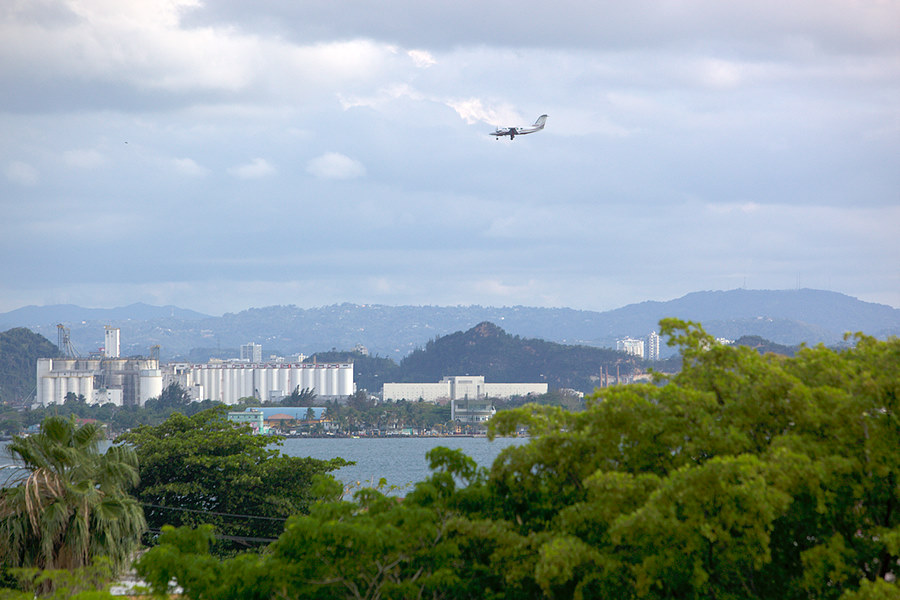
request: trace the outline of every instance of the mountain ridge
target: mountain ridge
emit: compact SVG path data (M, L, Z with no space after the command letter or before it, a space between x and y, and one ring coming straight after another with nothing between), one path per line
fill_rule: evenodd
M466 330L484 321L496 324L511 334L561 343L615 348L616 338L645 336L656 329L660 318L673 317L700 322L709 333L731 339L754 334L780 344L839 344L846 332L860 331L878 338L900 333L900 309L862 301L842 293L818 290L738 290L694 292L670 301L646 301L603 312L565 308L457 306L395 306L345 303L307 309L286 305L252 308L216 317L172 306L156 307L140 303L114 309L80 309L71 305L25 308L0 314L0 329L23 326L54 340L57 322L69 327L76 348L89 350L102 345L105 324L121 328L123 355L146 354L151 346L160 345L163 359L219 355L233 356L241 344L253 342L263 345L264 358L270 354L313 353L333 348L350 349L360 343L376 354L400 360L435 337Z

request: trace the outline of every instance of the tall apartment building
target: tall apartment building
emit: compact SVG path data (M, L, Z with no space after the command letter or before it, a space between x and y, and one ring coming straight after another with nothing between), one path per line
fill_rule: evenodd
M660 338L657 332L653 331L647 336L646 341L647 342L645 359L652 361L658 361L660 358Z
M240 346L241 355L240 357L242 361L256 364L262 362L262 346L251 342Z

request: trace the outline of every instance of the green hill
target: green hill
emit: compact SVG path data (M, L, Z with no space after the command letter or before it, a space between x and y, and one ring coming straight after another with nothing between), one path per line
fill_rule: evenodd
M58 347L44 337L25 328L19 327L0 333L0 403L10 405L21 405L32 398L36 379L36 366L38 357L59 357Z
M484 375L487 382L548 382L550 389L569 388L589 392L600 385L603 373L615 376L617 372L624 378L640 372L642 360L614 350L575 345L565 345L538 339L523 338L511 335L492 323L483 322L465 332L461 331L429 341L424 348L413 352L400 362L399 377L401 382L432 382L451 375Z

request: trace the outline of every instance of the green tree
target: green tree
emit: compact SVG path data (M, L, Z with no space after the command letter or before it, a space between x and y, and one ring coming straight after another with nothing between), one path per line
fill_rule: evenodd
M176 381L167 386L157 398L149 398L145 404L145 407L150 410L159 411L172 411L176 410L183 411L191 402L190 394L185 390Z
M136 456L130 449L114 446L101 455L97 446L102 436L100 428L92 424L77 426L73 418L49 417L41 424L40 433L29 437L16 437L9 445L9 452L23 467L18 485L0 490L0 550L0 564L6 567L34 567L40 569L72 569L89 565L96 557L107 556L115 569L128 563L145 527L144 517L139 505L128 493L129 488L137 483L138 473Z
M800 349L793 358L760 353L753 348L721 346L697 324L667 319L661 329L682 350L683 371L653 385L617 386L598 391L578 413L536 403L500 413L490 422L490 435L511 434L524 425L532 436L528 444L507 447L488 471L477 469L469 457L441 448L429 454L433 474L399 502L362 489L350 503L333 500L316 505L308 515L294 518L267 554L222 562L189 549L196 532L181 532L182 542L146 554L148 575L165 584L174 576L194 598L310 597L315 598L470 598L779 599L876 600L899 597L900 535L900 341L855 336L855 344L839 352L821 347ZM356 419L348 406L343 418Z
M280 403L285 406L295 407L314 406L317 396L313 388L304 388L301 390L298 385L290 395L285 397Z
M115 440L134 449L139 459L141 480L134 494L143 503L149 528L157 532L165 525L184 525L213 524L221 536L227 536L233 544L223 541L215 546L217 553L276 538L290 515L307 512L316 497L312 491L313 478L351 463L339 458L324 460L284 456L277 448L282 438L252 435L248 426L237 426L226 419L226 407L204 411L189 417L175 412L159 426L141 426Z

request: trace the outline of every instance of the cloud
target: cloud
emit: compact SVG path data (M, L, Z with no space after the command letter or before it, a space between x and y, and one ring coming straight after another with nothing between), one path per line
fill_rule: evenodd
M416 66L420 68L426 68L436 64L436 61L432 54L423 50L414 50L416 49L407 51L407 54L413 61Z
M20 161L14 161L5 166L4 173L8 180L14 183L25 186L31 186L36 185L39 179L39 171L34 167L27 163Z
M172 163L176 171L185 175L196 177L204 176L208 173L208 169L204 168L191 158L178 158L176 159L172 159ZM247 168L248 164L243 167L239 167L238 170L242 168Z
M335 180L350 179L361 177L366 173L365 167L359 162L345 155L334 152L329 152L311 160L307 165L307 172L316 177L322 179L331 179Z
M71 167L86 169L91 169L103 166L107 163L106 157L96 150L84 149L77 149L64 152L63 157L64 163Z
M276 170L269 162L262 158L256 158L248 163L230 169L231 174L241 179L257 179L267 177L274 174Z
M468 98L464 99L447 99L446 104L455 110L459 116L469 124L473 124L481 122L496 125L508 124L524 122L522 118L512 106L506 103L502 103L495 107L486 107L480 98Z

